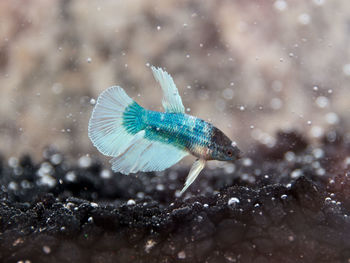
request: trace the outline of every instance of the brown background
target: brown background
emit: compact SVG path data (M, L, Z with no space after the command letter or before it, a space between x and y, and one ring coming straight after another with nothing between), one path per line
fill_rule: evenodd
M120 85L144 107L155 110L160 110L161 93L152 76L149 65L165 67L177 84L184 103L190 114L209 120L235 140L246 152L258 140L272 147L276 130L295 128L311 138L317 139L330 125L349 132L350 100L350 0L274 1L181 1L177 0L157 1L106 1L67 0L53 1L45 0L29 1L1 0L0 8L0 152L8 157L28 152L40 159L44 146L51 145L74 158L90 153L96 153L87 136L87 124L93 106L89 100L111 85Z

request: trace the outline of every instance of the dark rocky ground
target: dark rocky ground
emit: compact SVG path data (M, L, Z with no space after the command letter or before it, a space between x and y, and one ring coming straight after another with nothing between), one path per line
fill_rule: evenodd
M33 164L29 156L0 161L0 262L202 262L350 262L350 141L335 131L330 131L320 145L311 147L308 142L296 133L280 133L275 148L266 148L259 145L236 165L225 164L223 168L205 169L199 178L182 198L177 197L189 169L171 168L160 174L141 174L137 176L113 175L96 160L83 156L77 164L72 165L60 154L51 149L45 150L43 163Z

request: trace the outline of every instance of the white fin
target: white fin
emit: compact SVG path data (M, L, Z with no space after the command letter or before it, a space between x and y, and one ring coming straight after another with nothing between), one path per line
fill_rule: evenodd
M161 171L173 165L179 161L188 154L188 152L177 148L174 146L156 141L151 141L144 138L145 132L143 129L142 131L138 132L130 142L128 147L118 156L110 160L112 167L113 171L118 172L125 174L134 173L140 171L144 172L153 171Z
M185 110L182 101L175 84L171 76L165 71L164 71L160 68L156 69L153 65L151 68L153 72L153 74L155 78L159 83L163 91L163 98L162 102L164 109L167 112L180 113L185 113Z
M199 174L205 166L206 162L206 160L202 159L197 159L193 164L188 175L186 179L185 185L181 191L180 193L180 197L187 189L195 180Z
M133 137L133 135L128 134L122 125L123 113L126 107L128 107L133 101L125 92L121 87L113 86L102 92L98 99L89 122L88 133L89 137L96 148L102 153L108 156L117 156L128 146Z

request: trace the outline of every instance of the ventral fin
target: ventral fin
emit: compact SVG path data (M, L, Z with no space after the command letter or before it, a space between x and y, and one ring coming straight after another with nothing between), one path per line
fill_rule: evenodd
M153 74L155 78L159 83L163 91L163 97L162 104L164 108L165 111L171 113L185 113L185 109L183 105L182 100L180 96L177 88L172 78L167 72L162 70L161 68L157 68L153 66L151 68L153 72Z
M135 136L129 144L129 146L119 155L110 160L110 162L112 165L112 169L116 172L120 172L124 174L135 173L140 171L144 172L155 171L161 171L173 165L179 161L189 153L174 146L157 141L152 141L145 138L145 131L139 131Z
M180 193L180 197L187 189L195 180L204 167L205 167L206 161L202 159L197 159L193 164L188 175L184 186Z

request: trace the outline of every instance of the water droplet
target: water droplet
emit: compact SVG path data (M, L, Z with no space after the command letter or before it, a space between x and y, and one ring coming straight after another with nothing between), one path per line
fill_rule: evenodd
M298 22L303 25L307 25L311 22L311 18L309 14L305 13L301 14L300 14L298 18Z
M315 91L317 91L319 89L318 86L314 86L313 89Z
M158 31L161 30L161 26L158 25L157 28Z
M91 63L92 62L92 58L89 57L86 59L87 63Z
M287 5L286 1L282 0L278 0L276 1L275 1L273 5L275 9L279 11L283 11L287 9L288 5Z
M229 206L239 204L240 202L240 200L238 198L234 197L233 197L228 200L228 204Z
M316 105L320 108L325 108L329 105L329 101L327 97L321 96L320 96L316 98Z
M128 207L129 206L134 205L136 204L135 200L131 199L130 198L127 202Z
M328 123L332 125L338 124L339 122L339 118L337 114L333 112L329 112L331 113L327 113L325 117L327 122Z
M92 99L91 97L90 102L91 105L95 105L96 101L93 97Z
M45 254L50 254L51 250L51 248L50 247L45 245L45 247L44 245L42 249Z
M178 252L178 258L181 259L185 259L186 258L186 254L185 251L181 250L183 251Z
M286 200L288 196L286 194L282 194L284 195L281 195L281 199L285 200L285 198Z

